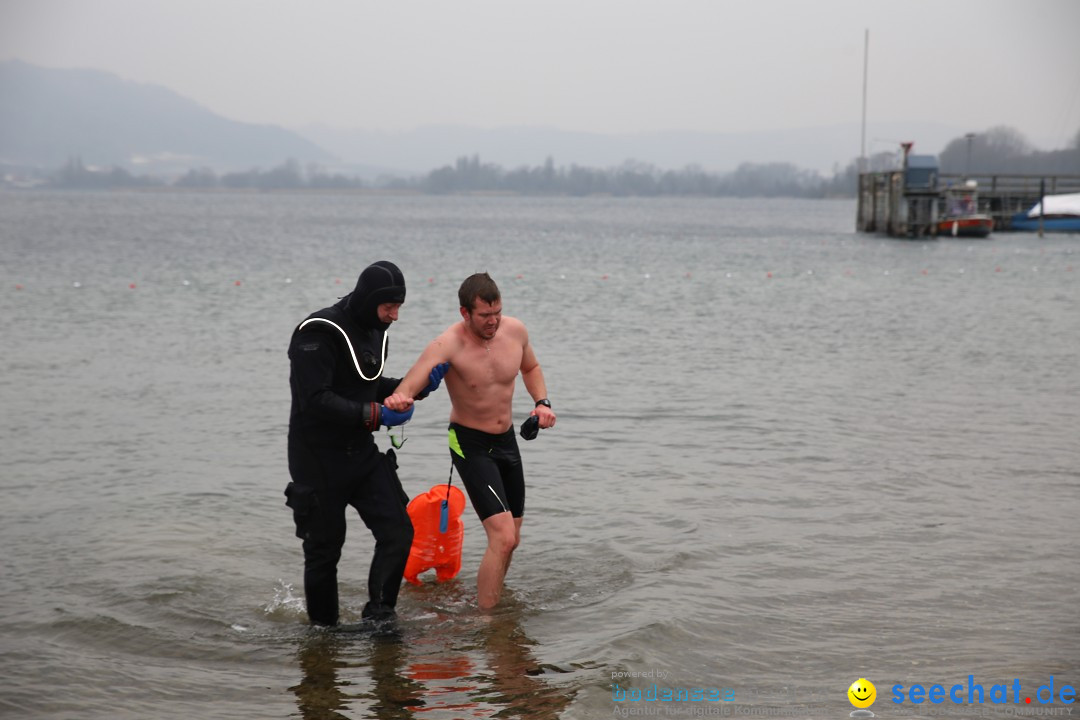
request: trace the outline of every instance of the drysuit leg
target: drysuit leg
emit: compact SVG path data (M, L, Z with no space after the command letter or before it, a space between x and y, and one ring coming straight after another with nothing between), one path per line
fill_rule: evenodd
M349 484L350 469L346 457L323 457L327 462L325 466L315 453L299 443L289 442L289 466L293 481L286 490L287 504L293 508L297 536L303 540L304 562L304 586L308 616L312 623L331 626L337 624L339 615L338 606L337 568L346 534L345 509L347 504L345 491Z
M337 564L339 560L344 539L343 534L340 542L305 540L303 545L305 557L304 586L307 610L310 621L314 624L332 626L337 624L339 605L337 583Z
M374 536L375 548L368 581L369 599L362 613L364 618L383 619L394 617L394 611L413 537L413 527L407 512L408 497L405 493L396 474L396 457L391 449L375 466L363 481L358 484L350 501Z

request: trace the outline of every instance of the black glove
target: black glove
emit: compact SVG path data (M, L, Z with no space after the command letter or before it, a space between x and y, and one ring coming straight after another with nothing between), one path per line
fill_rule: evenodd
M531 440L537 437L539 430L539 417L535 415L532 415L524 421L520 429L521 436L527 441Z

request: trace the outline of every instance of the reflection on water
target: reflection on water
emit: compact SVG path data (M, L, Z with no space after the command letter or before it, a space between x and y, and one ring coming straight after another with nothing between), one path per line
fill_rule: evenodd
M307 720L340 720L352 716L343 714L353 709L353 705L367 705L376 717L393 719L413 717L409 706L422 705L423 686L413 682L402 672L405 656L401 637L391 633L379 635L343 629L332 631L312 630L310 634L301 639L297 654L302 676L300 683L290 689L295 693L301 716ZM372 692L360 692L350 677L353 667L366 667L370 676Z
M314 632L300 641L297 656L302 675L301 683L289 689L296 694L298 707L302 716L308 720L345 718L339 711L348 709L348 697L343 690L338 670L343 664L340 658L346 639L335 633Z
M428 608L421 618L402 618L394 628L373 629L369 626L344 626L331 630L313 629L300 639L297 655L301 679L292 689L304 720L327 720L354 717L357 711L364 711L363 717L399 719L414 718L418 712L425 718L448 718L505 716L544 720L558 717L574 699L575 689L550 683L547 678L563 669L540 665L531 651L536 642L527 636L522 625L526 609L511 598L492 614L458 608Z
M481 691L487 695L488 702L506 709L508 716L539 719L557 717L573 699L575 693L548 683L540 677L554 668L540 667L531 650L536 643L525 634L521 622L521 609L513 605L499 614L490 616L479 632L490 672L486 677L482 675L480 680L489 686Z

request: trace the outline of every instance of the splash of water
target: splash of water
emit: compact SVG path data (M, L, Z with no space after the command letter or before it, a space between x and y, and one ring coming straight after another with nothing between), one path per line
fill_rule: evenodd
M279 578L275 586L273 598L264 606L264 612L270 617L302 615L306 613L306 605L303 597L295 593L293 585L285 582Z

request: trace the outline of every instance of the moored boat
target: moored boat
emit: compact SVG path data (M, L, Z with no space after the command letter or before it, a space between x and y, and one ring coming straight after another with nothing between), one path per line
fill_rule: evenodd
M990 234L993 228L993 220L989 215L979 214L973 214L949 217L938 221L937 226L937 232L938 236L972 237L986 238Z
M1022 231L1039 231L1041 222L1042 229L1047 232L1080 232L1080 193L1056 195L1046 195L1041 203L1036 203L1029 211L1014 215L1011 220L1011 229Z
M937 236L972 237L984 238L990 235L994 225L991 215L978 212L977 182L973 180L967 180L962 186L946 188L944 193L945 205L944 215L936 223L936 232Z

